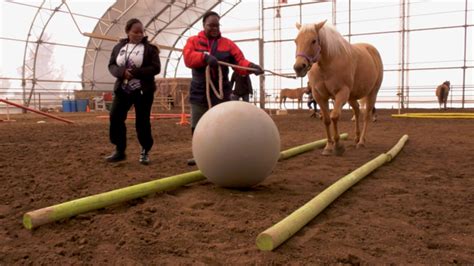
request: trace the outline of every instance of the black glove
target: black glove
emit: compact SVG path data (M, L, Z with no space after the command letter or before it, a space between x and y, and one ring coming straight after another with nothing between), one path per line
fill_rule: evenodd
M208 54L206 54L204 59L205 59L206 62L209 66L214 68L218 66L218 61L216 57L212 55Z
M252 68L257 69L254 71L252 71L254 74L258 76L259 75L263 74L264 72L264 71L260 66L253 63L250 63L249 67Z

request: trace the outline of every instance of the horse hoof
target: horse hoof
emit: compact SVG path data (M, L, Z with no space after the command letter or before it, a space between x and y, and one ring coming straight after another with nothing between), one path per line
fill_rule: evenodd
M325 149L322 151L322 155L325 156L329 156L333 154L333 151L330 149Z
M342 156L344 154L345 150L345 149L344 145L340 144L341 145L337 145L334 150L334 154L337 156Z
M365 144L361 143L357 143L356 148L356 149L365 148Z
M359 137L355 137L354 139L354 143L358 144L357 143L359 142L360 138Z

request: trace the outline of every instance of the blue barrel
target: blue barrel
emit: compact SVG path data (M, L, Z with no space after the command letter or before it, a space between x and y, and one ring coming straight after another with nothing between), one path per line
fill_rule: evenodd
M86 112L88 104L88 99L78 99L77 101L76 99L77 112Z
M63 108L63 112L76 112L76 101L72 100L63 100L62 103Z

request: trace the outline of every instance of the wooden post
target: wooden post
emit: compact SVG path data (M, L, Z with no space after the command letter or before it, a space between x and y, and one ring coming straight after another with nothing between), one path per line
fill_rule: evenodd
M3 120L3 122L14 122L17 120L11 120L10 117L9 110L9 106L8 104L4 104L6 105L6 112L7 120ZM7 97L6 99L8 99Z
M10 121L9 106L9 105L5 103L6 107L6 112L7 120L5 121ZM8 99L7 97L6 99Z
M181 102L182 108L181 119L179 123L176 124L183 125L188 125L191 123L187 120L185 112L184 98L184 94L185 93L181 92Z

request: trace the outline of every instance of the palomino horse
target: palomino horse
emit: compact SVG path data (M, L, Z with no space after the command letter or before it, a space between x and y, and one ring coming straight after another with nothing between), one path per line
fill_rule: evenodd
M445 81L443 84L439 85L436 89L436 95L438 99L439 104L439 108L441 110L442 108L443 103L444 105L444 110L448 109L447 108L447 102L448 96L450 89L450 83L449 81Z
M280 94L280 108L281 110L282 101L285 107L286 99L286 98L295 99L299 100L298 101L298 109L302 108L302 101L304 93L308 91L308 88L299 88L295 89L281 89Z
M383 66L381 58L377 50L372 45L364 43L352 44L345 40L342 35L324 21L317 24L295 25L300 30L295 40L296 46L296 57L294 68L297 76L303 77L309 72L308 77L315 99L320 106L326 131L328 141L322 155L336 154L341 156L345 150L344 146L339 140L338 121L343 106L347 101L352 108L355 116L355 139L357 149L365 145L368 124L383 77ZM365 104L364 123L361 131L359 125L359 115L360 111L358 99ZM335 99L333 110L329 113L328 99ZM331 138L330 126L332 121L334 134Z

